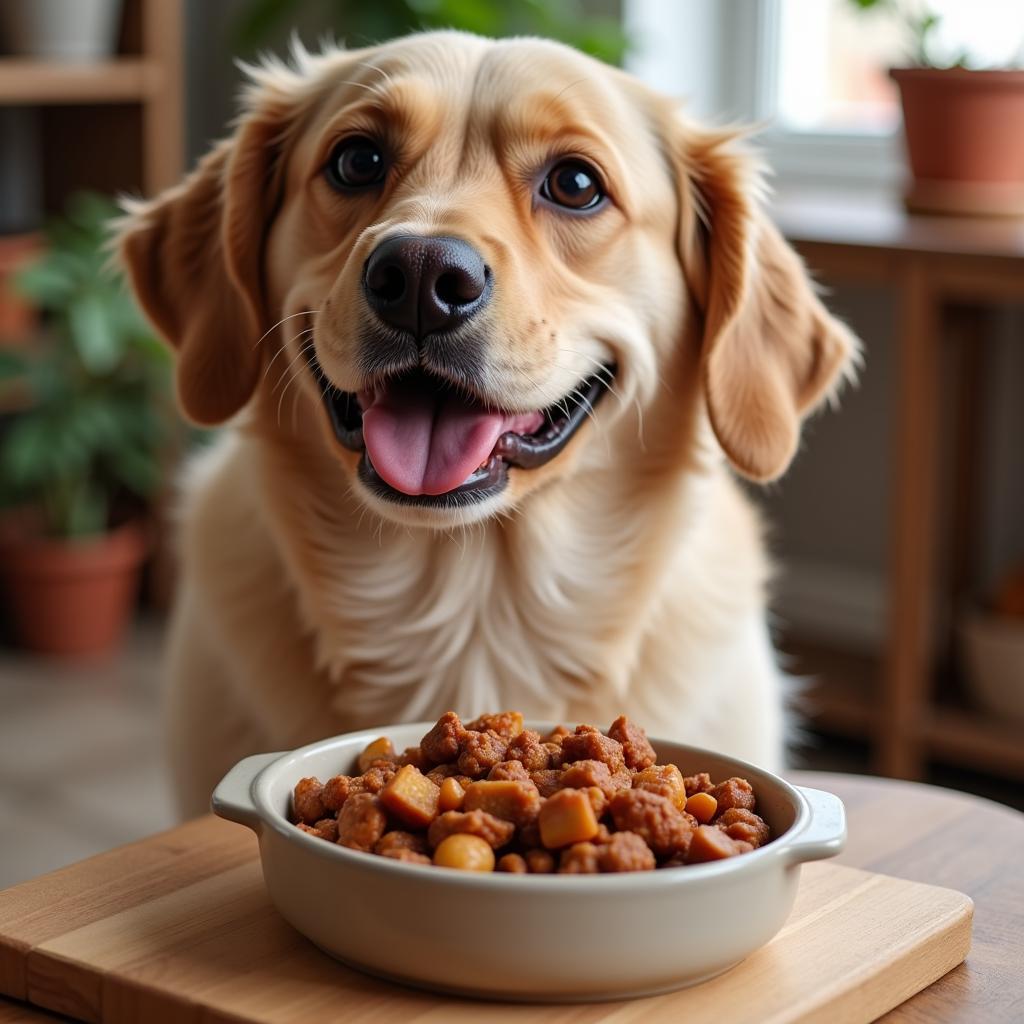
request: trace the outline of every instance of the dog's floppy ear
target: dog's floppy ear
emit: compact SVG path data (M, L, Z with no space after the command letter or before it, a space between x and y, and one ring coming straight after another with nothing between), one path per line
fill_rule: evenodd
M707 405L714 433L735 468L750 479L767 483L783 474L797 450L801 419L834 391L855 364L859 345L850 331L827 312L816 294L802 262L761 209L762 184L757 160L738 144L735 131L702 131L677 121L674 153L681 196L678 250L686 279L702 320L702 364Z
M286 90L265 87L251 91L249 105L233 137L219 144L182 183L149 202L126 202L118 249L135 292L146 314L177 353L177 386L179 401L187 416L201 425L222 423L246 404L257 385L262 358L256 343L267 326L262 285L262 251L274 210L282 133L293 106Z

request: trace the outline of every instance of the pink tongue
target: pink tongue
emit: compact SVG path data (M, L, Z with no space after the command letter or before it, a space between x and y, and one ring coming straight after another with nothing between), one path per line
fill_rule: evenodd
M490 456L499 437L506 432L531 433L540 427L543 418L540 413L513 414L490 411L451 393L437 393L417 382L397 382L371 395L363 394L363 434L368 454L378 475L392 487L409 495L437 495L458 487Z

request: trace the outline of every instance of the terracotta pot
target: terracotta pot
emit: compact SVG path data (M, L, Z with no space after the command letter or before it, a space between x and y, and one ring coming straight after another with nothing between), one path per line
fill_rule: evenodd
M36 312L28 301L15 291L12 279L16 273L35 259L41 251L42 243L39 234L28 234L0 236L0 343L24 340L30 333L36 322Z
M5 546L2 561L11 614L19 638L26 647L39 652L78 658L94 658L110 653L118 646L132 612L139 585L141 567L148 548L146 531L138 524L129 524L101 537L77 541L26 539Z
M890 70L900 90L903 108L905 138L913 180L906 194L907 206L918 211L996 215L1024 215L1024 71L915 68Z

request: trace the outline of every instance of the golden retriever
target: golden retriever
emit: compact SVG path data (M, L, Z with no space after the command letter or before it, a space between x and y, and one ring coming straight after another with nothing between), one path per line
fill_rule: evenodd
M539 718L605 723L624 710L654 733L713 747L777 769L783 757L783 687L765 623L766 562L759 523L729 468L757 482L778 478L797 449L801 419L832 393L854 362L857 342L822 306L800 262L762 212L760 167L731 132L704 129L631 76L553 42L438 32L351 51L331 49L253 68L236 130L177 188L128 210L120 250L141 305L177 353L177 391L183 411L198 424L232 424L190 474L183 505L181 582L170 636L168 717L175 778L183 813L201 812L219 775L241 756L375 724L513 707Z

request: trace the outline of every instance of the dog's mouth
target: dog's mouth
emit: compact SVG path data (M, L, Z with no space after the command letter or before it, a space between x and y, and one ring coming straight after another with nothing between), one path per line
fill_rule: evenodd
M347 449L362 453L358 471L361 481L382 498L404 504L451 506L483 500L501 492L508 483L508 468L534 469L551 461L563 450L613 382L615 367L609 364L578 384L565 398L547 409L523 413L498 410L420 368L392 376L357 393L339 391L330 383L311 350L308 359L337 440Z

